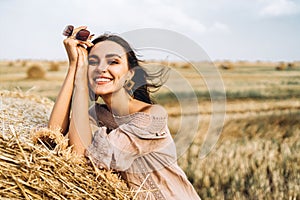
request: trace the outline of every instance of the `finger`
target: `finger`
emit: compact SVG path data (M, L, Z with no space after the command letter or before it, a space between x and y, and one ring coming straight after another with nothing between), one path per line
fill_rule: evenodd
M88 51L84 48L82 50L85 60L87 60L88 55Z
M82 47L83 46L78 46L78 51L81 55L86 56L87 56L88 53L87 52L86 48Z
M79 46L78 51L80 62L83 66L86 66L87 64L87 55L88 57L87 50L85 48L81 47L80 48Z
M88 40L91 40L92 38L95 34L91 34L88 38Z
M94 46L94 44L92 42L88 41L80 41L80 44L84 44L85 46L90 47Z
M74 47L78 45L79 43L79 41L74 39L75 38L69 37L65 39L64 40L63 42L65 46L74 46Z

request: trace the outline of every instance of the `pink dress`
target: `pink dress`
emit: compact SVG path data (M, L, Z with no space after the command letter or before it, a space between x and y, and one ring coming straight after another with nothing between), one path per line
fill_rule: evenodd
M127 182L129 187L137 192L136 197L143 200L147 199L152 200L164 199L169 200L200 200L200 198L182 170L177 163L177 159L175 145L168 128L167 123L167 112L160 106L156 105L152 105L154 112L149 113L139 112L124 116L114 116L102 105L96 104L90 108L89 112L90 116L90 122L93 133L93 139L92 144L86 149L86 156L90 157L95 164L101 168L117 170Z

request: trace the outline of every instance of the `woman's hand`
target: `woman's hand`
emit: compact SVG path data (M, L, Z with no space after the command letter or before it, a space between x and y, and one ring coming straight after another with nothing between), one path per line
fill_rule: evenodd
M74 82L77 82L78 88L88 84L83 84L85 80L80 78L84 76L86 81L87 75L83 76L84 72L82 72L82 69L86 70L88 68L84 64L87 57L87 50L83 47L90 47L94 45L90 42L91 36L89 37L87 41L80 41L75 39L76 34L82 29L86 29L86 26L82 26L74 29L73 34L64 40L64 45L68 55L69 61L69 69L64 80L64 82L61 88L52 111L48 124L48 128L59 128L64 135L69 131L70 121L69 116L70 118L71 104L74 87ZM81 81L74 81L76 74L76 79ZM80 76L77 74L81 74ZM77 72L80 71L80 73Z
M87 86L87 82L88 64L88 54L87 50L83 47L82 46L78 46L77 49L77 53L78 53L76 69L75 82L74 82L76 86L82 85L81 86L85 87Z
M94 45L90 42L90 40L93 35L89 36L89 39L86 41L82 41L75 39L76 34L77 34L80 30L88 28L85 26L81 26L74 29L72 35L65 39L63 42L68 56L70 67L74 66L77 68L79 54L78 50L80 50L77 48L90 47Z

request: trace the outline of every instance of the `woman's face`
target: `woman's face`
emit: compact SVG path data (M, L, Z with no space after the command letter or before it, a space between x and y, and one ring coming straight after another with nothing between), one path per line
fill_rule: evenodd
M127 77L127 74L129 70L126 53L123 48L123 47L116 43L112 41L104 41L96 44L91 50L88 57L88 64L89 62L88 71L88 77L91 89L97 95L104 95L111 94L118 91L122 88Z

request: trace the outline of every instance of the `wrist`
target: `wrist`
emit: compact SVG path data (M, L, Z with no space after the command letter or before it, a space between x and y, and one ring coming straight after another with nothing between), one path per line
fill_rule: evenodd
M73 68L69 66L69 67L67 71L66 78L70 78L74 81L76 73L76 68Z
M73 69L76 70L77 64L76 62L69 62L69 69Z
M74 86L74 94L80 94L81 97L84 97L88 98L88 86L85 82L84 84L83 81L75 81Z
M86 71L85 73L82 71L78 71L77 69L75 77L75 81L74 82L77 87L84 88L86 87L87 89L87 82L88 84L87 75Z

